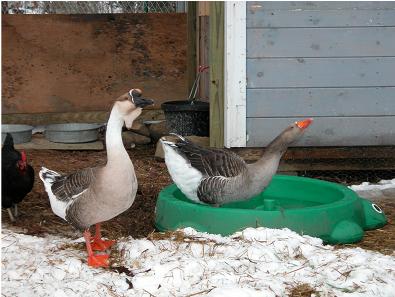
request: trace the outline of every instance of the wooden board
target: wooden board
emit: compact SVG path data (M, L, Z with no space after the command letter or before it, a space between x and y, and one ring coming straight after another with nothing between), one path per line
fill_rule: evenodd
M257 9L272 10L278 10L301 11L305 10L309 11L326 10L333 10L337 11L342 10L369 10L371 9L378 10L395 9L395 3L392 1L248 1L248 10L251 10L256 13Z
M356 28L292 28L270 29L247 29L247 54L249 58L272 57L357 57L380 56L395 56L395 27L362 27ZM395 9L394 11L394 22L395 20Z
M296 146L344 146L373 145L395 145L394 129L395 125L395 2L369 1L309 1L275 1L261 2L247 2L247 145L251 147L266 145L289 124L297 119L314 116L315 122Z
M362 146L360 147L292 147L288 148L282 159L285 160L305 160L309 159L314 160L323 160L327 159L332 160L338 160L343 163L347 159L394 159L395 162L395 146ZM233 148L232 150L242 157L244 160L253 161L258 160L263 154L266 148Z
M225 90L224 95L224 120L225 124L224 133L225 142L224 143L225 147L245 147L246 143L246 62L246 36L245 32L246 14L246 3L241 1L230 1L225 3L225 57L224 86ZM236 71L231 70L236 68Z
M276 89L247 89L247 117L292 117L296 116L300 117L331 116L386 116L395 115L395 87L384 87L368 88L363 87L359 88L296 88Z
M109 111L93 111L91 112L79 112L57 113L38 113L30 114L32 113L20 114L8 114L2 115L2 124L24 124L34 126L51 124L62 123L104 123L108 121L109 115ZM137 122L141 122L145 120L162 120L165 118L162 110L144 109L142 113L136 121Z
M395 147L387 146L381 147L373 146L367 147L305 147L289 148L281 160L278 171L281 172L289 172L309 170L321 170L325 171L332 170L385 170L391 170L395 169ZM254 162L261 157L265 149L263 148L238 148L231 150L239 155L248 163Z
M187 24L187 78L188 96L193 84L196 77L197 65L197 25L196 27L197 21L197 3L192 1L188 3Z
M314 123L310 126L301 139L291 146L340 146L391 145L395 145L395 116L387 116L385 117L320 117L315 119ZM291 118L247 118L247 129L248 133L247 140L247 146L254 147L266 146L271 141L279 134L290 124L303 118L289 117Z
M298 1L297 7L284 9L271 9L267 8L269 2L256 4L248 2L247 15L247 28L261 28L308 27L338 27L336 28L375 26L379 27L386 26L395 26L395 3L391 1L386 2L387 7L379 7L384 3L378 1L374 3L374 7L364 9L360 7L360 9L344 9L346 8L333 9L336 2L331 2L331 7L318 7L312 8L302 7ZM350 2L350 5L361 4L361 1ZM320 3L317 1L313 4Z
M388 86L395 86L395 57L379 57L375 58L289 58L267 59L247 59L247 88L306 87L350 87L369 86L373 87Z
M43 135L34 134L32 138L31 142L19 144L14 145L17 150L24 149L40 149L63 150L103 150L104 146L102 141L98 141L86 143L75 143L71 144L65 143L59 143L51 142L44 138Z
M215 147L224 147L224 2L214 1L210 3L210 48L209 52L210 70L210 82L211 80L210 89L210 146Z
M199 1L198 4L198 13L199 17L204 16L209 16L210 10L210 2L208 1Z
M312 170L323 171L332 171L365 170L391 170L395 169L395 159L387 160L378 159L373 162L370 160L358 160L358 162L353 162L349 160L340 160L342 161L336 160L318 160L296 161L284 161L280 162L278 171L292 172L297 171L308 171Z
M199 65L209 65L209 31L210 27L209 22L209 16L200 16L199 19L199 58L198 56ZM209 101L209 84L210 86L209 79L209 70L206 70L201 74L199 86L199 90L197 94L198 98L204 101Z
M73 112L109 110L114 99L134 87L142 88L145 95L156 100L155 108L159 109L162 102L172 100L185 99L187 95L186 56L187 45L186 14L181 13L167 14L142 14L100 14L78 15L2 15L2 112L6 114L15 113Z

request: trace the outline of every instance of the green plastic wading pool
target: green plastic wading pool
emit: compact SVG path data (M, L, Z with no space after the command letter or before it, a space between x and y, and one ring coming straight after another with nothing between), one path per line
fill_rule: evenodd
M155 226L160 231L175 230L179 228L192 227L199 231L217 234L228 235L246 228L252 227L288 228L301 234L322 238L326 243L349 243L356 242L362 239L365 230L375 229L384 226L387 221L382 211L376 204L361 198L353 191L345 186L320 180L293 176L276 175L269 186L263 193L243 202L234 202L218 207L214 207L193 202L186 198L174 183L160 191L156 207Z

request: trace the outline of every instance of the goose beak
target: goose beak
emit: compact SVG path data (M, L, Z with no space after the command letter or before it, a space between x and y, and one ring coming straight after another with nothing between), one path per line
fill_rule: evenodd
M300 121L299 121L295 123L299 128L303 130L307 128L313 121L313 119L311 118L307 119L304 120Z
M130 90L128 94L129 94L130 101L137 107L143 108L150 105L154 104L154 100L142 97L142 91L139 89L133 89L131 90Z
M134 103L136 107L144 108L144 107L154 104L154 101L151 99L139 97L138 97L134 99Z

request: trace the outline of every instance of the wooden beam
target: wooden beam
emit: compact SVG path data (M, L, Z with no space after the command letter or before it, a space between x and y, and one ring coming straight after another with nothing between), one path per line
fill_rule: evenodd
M372 160L364 159L356 163L351 160L334 160L308 160L307 162L299 161L293 161L285 160L281 161L279 167L278 171L280 172L284 171L288 172L301 171L346 171L385 170L395 170L395 159L386 160L378 159Z
M395 146L365 146L363 147L297 147L289 148L282 159L285 160L312 160L336 159L342 162L347 159L395 159ZM256 161L263 155L265 148L233 148L232 150L244 159L248 161Z
M209 16L209 13L210 1L199 1L198 4L198 14L200 17L203 16Z
M43 135L33 135L32 139L30 142L18 144L15 145L15 148L19 150L21 149L26 150L34 149L35 150L103 150L104 148L103 141L99 140L93 142L83 143L57 143L46 140Z
M210 71L210 146L215 147L224 147L224 2L214 1L210 3L210 47L209 51Z
M188 2L187 15L187 68L188 90L188 95L191 88L196 77L197 67L197 36L196 32L197 18L197 2L195 1Z
M2 124L24 124L34 126L61 123L102 123L107 122L109 115L109 111L94 111L90 112L77 112L55 113L43 113L21 114L2 114ZM137 121L138 122L146 120L162 120L165 118L162 110L150 110L148 109L143 111Z
M199 65L209 65L209 16L199 16L199 24L198 28L199 36L199 43L198 47L199 51L198 56ZM201 74L199 86L199 93L198 91L199 97L197 98L204 100L209 101L209 84L210 86L209 79L210 73L206 70Z
M247 83L246 68L246 2L240 1L229 1L225 3L225 47L224 96L224 143L226 147L245 147L247 142L246 131L246 83Z
M287 171L309 171L313 170L322 171L366 170L395 170L395 146L369 146L367 147L297 147L289 148L284 156L283 156L279 166L279 172ZM262 155L265 149L257 148L233 148L232 151L238 154L248 163L256 162Z

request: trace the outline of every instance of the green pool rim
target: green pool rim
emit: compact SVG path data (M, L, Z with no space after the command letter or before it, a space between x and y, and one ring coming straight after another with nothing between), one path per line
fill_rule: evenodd
M359 241L363 236L363 230L369 230L383 226L387 222L384 214L373 214L373 221L369 220L372 203L359 197L354 191L343 185L311 178L285 175L276 175L263 195L276 189L281 192L281 187L294 184L299 187L306 187L306 196L311 195L308 189L327 191L337 195L333 202L320 201L321 204L291 209L277 210L271 210L228 207L234 203L227 204L219 208L190 201L186 198L182 199L176 198L175 195L182 195L176 185L172 184L164 188L159 194L155 214L155 227L160 231L173 230L184 227L190 226L200 231L219 234L228 235L248 227L288 228L299 233L319 237L330 243L349 243ZM257 221L266 223L254 225L250 218L256 218ZM237 229L237 217L241 218L240 225ZM228 220L229 228L224 224L221 220ZM321 220L325 221L326 226L320 226ZM258 196L251 199L266 199Z

